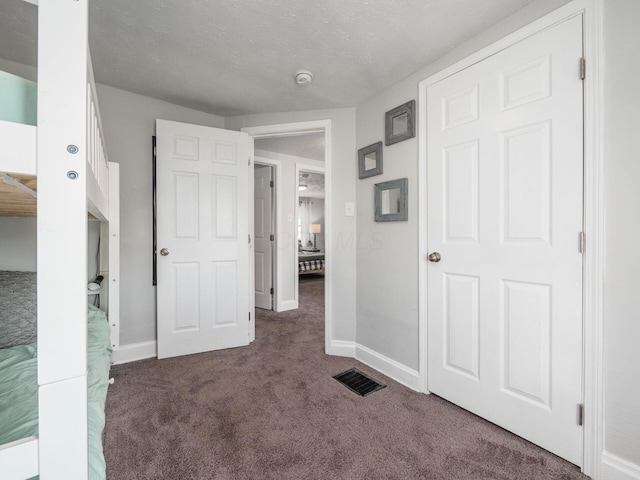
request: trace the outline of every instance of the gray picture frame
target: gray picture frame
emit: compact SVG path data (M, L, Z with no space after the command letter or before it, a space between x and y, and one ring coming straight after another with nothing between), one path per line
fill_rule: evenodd
M381 174L383 173L383 156L382 154L383 146L381 141L378 142L358 150L358 163L359 179L362 179ZM374 167L367 168L372 159L375 163Z
M375 184L374 193L374 205L375 207L374 218L376 222L383 222L408 221L408 178L399 179Z
M412 100L385 113L385 145L387 146L415 137L415 109L416 101Z

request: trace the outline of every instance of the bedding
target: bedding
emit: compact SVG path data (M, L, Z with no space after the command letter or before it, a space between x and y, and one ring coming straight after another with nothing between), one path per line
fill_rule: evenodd
M324 273L325 262L324 253L306 253L302 252L298 254L298 274L315 273Z
M38 428L37 348L35 343L0 349L0 445L37 434ZM105 463L102 447L102 433L105 421L104 410L108 385L111 347L110 340L110 330L106 314L92 305L88 305L88 341L87 345L88 373L88 406L89 478L93 480L105 479Z

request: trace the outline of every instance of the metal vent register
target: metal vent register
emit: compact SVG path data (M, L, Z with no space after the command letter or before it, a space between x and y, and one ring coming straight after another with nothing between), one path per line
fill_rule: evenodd
M382 389L387 386L376 381L354 368L351 369L332 377L355 393L363 397Z

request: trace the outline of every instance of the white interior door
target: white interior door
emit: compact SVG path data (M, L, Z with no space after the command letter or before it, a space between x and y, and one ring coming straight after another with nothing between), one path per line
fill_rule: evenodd
M581 18L576 17L519 43L427 88L428 156L428 249L441 255L441 261L428 263L428 389L578 465L582 464L582 430L577 421L582 395L582 258L578 244L583 223L582 83L579 73L582 44Z
M246 345L250 342L250 319L252 315L249 296L253 288L250 284L249 205L249 139L246 133L237 132L161 120L156 121L157 145L157 230L158 248L157 293L158 358L162 358Z
M255 246L255 307L271 310L273 306L273 259L272 244L273 224L272 219L273 205L273 182L272 167L260 165L254 165L254 224Z

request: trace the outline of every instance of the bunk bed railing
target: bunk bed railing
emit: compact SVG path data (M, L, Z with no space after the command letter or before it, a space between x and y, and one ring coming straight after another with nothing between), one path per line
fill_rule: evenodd
M86 123L87 129L87 170L91 173L87 175L87 194L89 201L89 209L94 216L104 220L104 216L100 212L108 212L109 198L109 164L105 147L103 128L101 122L93 71L90 55L88 55L87 64L87 119Z

